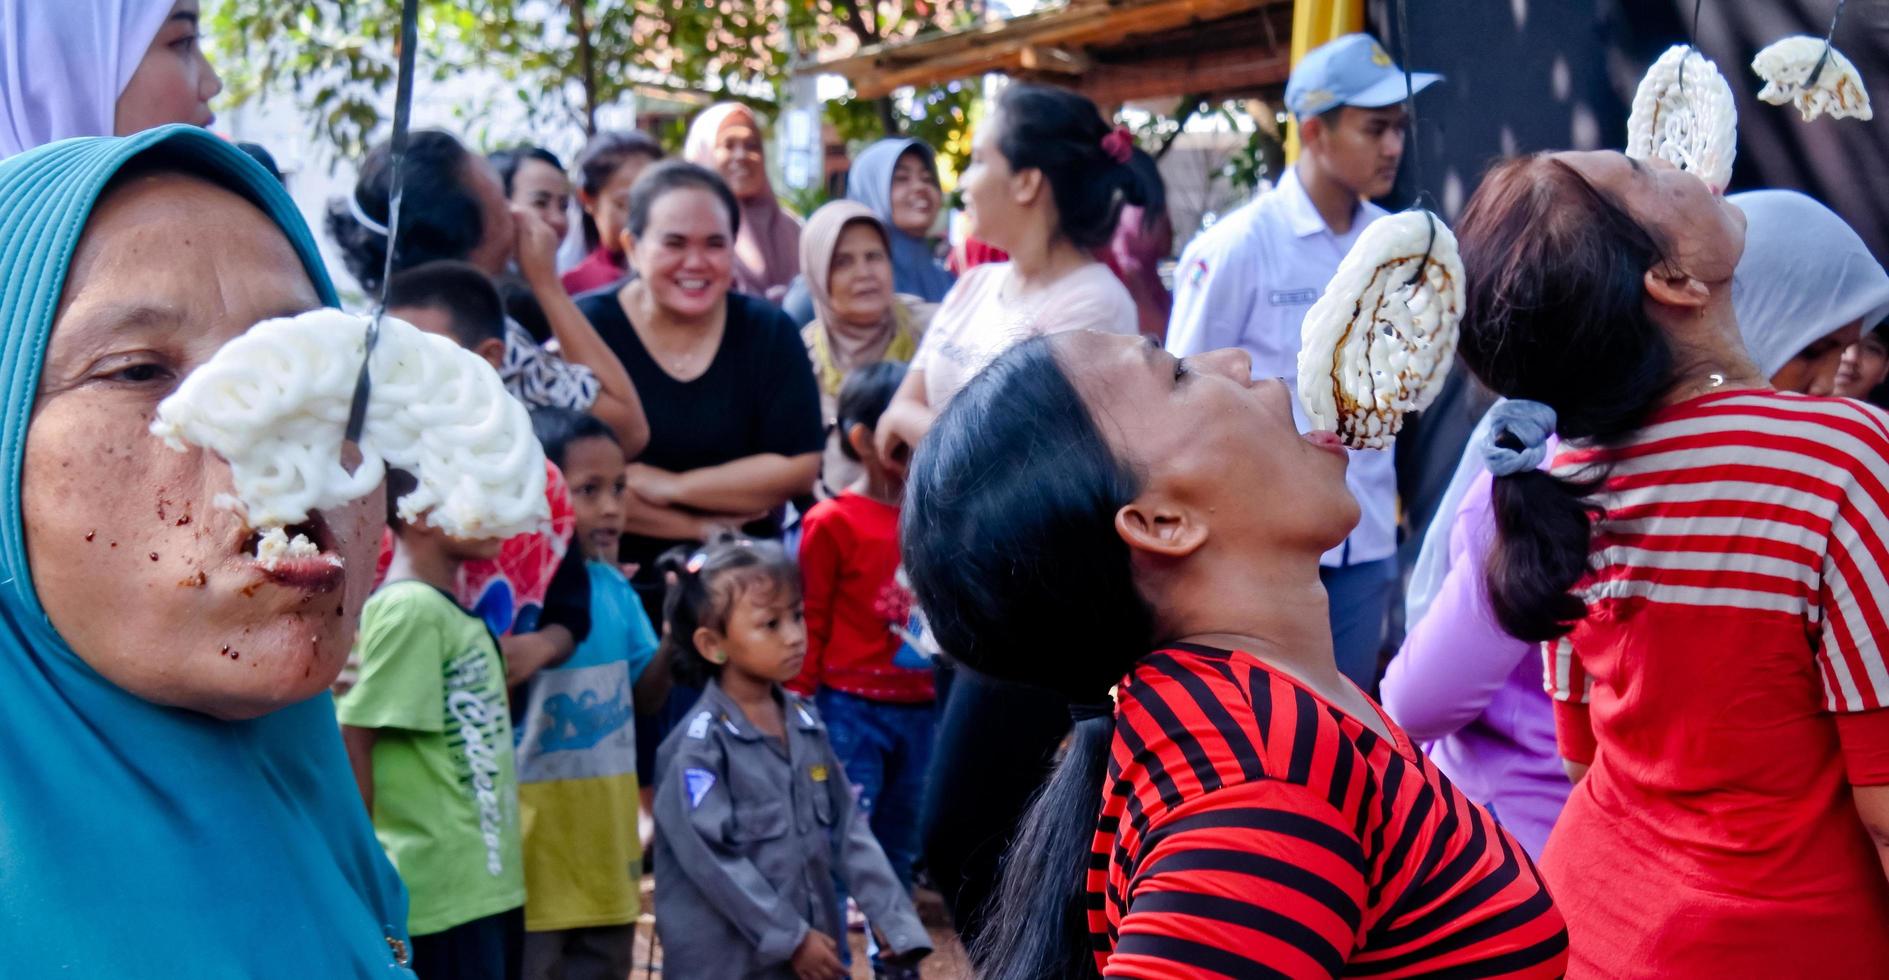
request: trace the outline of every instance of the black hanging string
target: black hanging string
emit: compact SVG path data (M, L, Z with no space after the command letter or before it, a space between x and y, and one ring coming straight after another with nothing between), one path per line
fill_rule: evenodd
M1428 197L1428 192L1423 182L1421 146L1418 142L1418 122L1408 41L1407 0L1397 0L1397 37L1399 56L1406 87L1405 109L1407 114L1406 147L1412 158L1412 177L1418 188L1416 198L1408 210L1423 210L1428 220L1428 236L1425 249L1408 281L1403 284L1403 288L1410 289L1416 287L1422 280L1435 243L1437 218L1432 210L1423 206Z
M371 384L369 365L379 337L381 322L386 309L390 283L393 277L403 188L403 169L409 133L415 59L417 48L417 18L418 0L403 0L400 27L397 83L392 135L390 140L391 176L385 260L379 294L366 334L363 359L353 393L345 433L346 441L358 443L364 428Z
M1831 41L1847 0L1837 0L1833 14L1826 35L1820 56L1803 85L1808 88L1817 84L1828 62L1831 49Z
M1684 100L1684 83L1686 62L1692 54L1698 51L1698 29L1702 0L1695 0L1691 21L1691 26L1685 51L1678 66L1678 73L1677 92L1679 99Z

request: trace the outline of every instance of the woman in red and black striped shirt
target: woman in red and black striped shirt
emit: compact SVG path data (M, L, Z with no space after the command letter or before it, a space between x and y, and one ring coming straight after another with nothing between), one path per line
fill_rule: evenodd
M1008 855L996 908L974 955L985 978L1338 976L1559 976L1567 933L1529 857L1487 812L1461 795L1335 664L1318 556L1344 539L1359 515L1343 481L1347 455L1332 436L1299 436L1284 383L1250 380L1250 359L1235 349L1180 360L1137 339L1076 332L1022 344L999 359L953 399L915 456L903 521L906 566L942 646L971 670L1056 691L1080 705L1069 748Z

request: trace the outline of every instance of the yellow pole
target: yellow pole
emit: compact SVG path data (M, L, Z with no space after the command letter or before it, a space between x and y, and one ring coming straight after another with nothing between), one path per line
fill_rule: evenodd
M1363 0L1294 0L1291 46L1291 65L1296 66L1306 53L1343 35L1364 30ZM1298 125L1294 122L1289 125L1285 148L1287 163L1295 161L1299 148Z

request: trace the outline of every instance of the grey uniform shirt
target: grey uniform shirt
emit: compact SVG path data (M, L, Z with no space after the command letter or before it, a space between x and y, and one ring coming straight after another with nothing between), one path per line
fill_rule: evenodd
M672 732L659 749L660 780L654 802L656 861L655 918L664 956L665 975L682 980L701 978L794 977L788 961L810 928L845 941L833 878L836 868L859 907L896 953L932 948L929 938L864 818L856 812L851 789L813 704L777 687L784 708L786 743L760 733L715 682L711 682L683 725Z

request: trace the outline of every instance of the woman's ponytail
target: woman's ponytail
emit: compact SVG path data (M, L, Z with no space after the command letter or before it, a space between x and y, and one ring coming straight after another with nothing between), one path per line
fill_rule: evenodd
M1083 980L1099 976L1088 922L1087 879L1114 728L1110 713L1092 711L1076 718L1060 762L1025 814L1019 837L1009 846L996 896L971 957L982 980L1036 980L1047 977Z
M1547 641L1564 634L1586 614L1585 603L1571 591L1586 571L1594 512L1585 498L1594 484L1568 482L1537 469L1495 478L1492 490L1496 538L1485 569L1489 598L1498 624L1511 636L1531 642Z
M1601 447L1623 440L1641 427L1674 381L1675 355L1664 334L1645 309L1644 274L1664 261L1664 248L1647 230L1570 166L1546 155L1505 160L1490 171L1465 208L1456 230L1467 281L1459 356L1493 392L1552 408L1552 428L1563 438ZM1587 570L1595 510L1588 498L1607 478L1600 467L1562 479L1529 466L1496 476L1492 493L1498 538L1487 567L1489 596L1500 626L1522 640L1543 641L1563 635L1586 614L1585 604L1572 590Z

